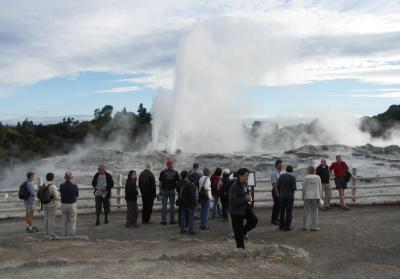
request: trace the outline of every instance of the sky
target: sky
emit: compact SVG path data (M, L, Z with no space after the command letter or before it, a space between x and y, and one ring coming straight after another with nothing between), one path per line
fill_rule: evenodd
M16 0L12 1L0 0L0 121L4 123L14 123L27 117L38 122L54 122L65 116L73 116L79 119L91 118L95 109L110 104L118 111L125 107L133 112L141 102L150 109L155 95L170 90L174 90L175 78L175 57L180 44L196 25L216 19L247 20L266 27L276 26L287 39L293 55L285 64L285 68L274 73L268 72L260 82L244 90L253 105L245 110L242 116L256 118L281 117L312 117L321 113L345 112L357 116L372 115L385 111L389 105L400 102L400 1L389 0L285 1L192 0L180 1L101 1L56 1L46 0L28 1Z

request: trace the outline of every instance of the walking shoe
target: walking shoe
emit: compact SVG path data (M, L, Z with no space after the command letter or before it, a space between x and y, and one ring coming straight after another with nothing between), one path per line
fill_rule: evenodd
M312 231L320 231L320 228L314 228L312 229L310 230Z
M286 228L285 231L293 231L294 228L292 227L288 228Z
M166 222L160 222L160 224L165 226L166 224Z
M271 224L275 225L279 225L281 223L278 221L273 221L275 222L271 222Z
M188 234L191 235L195 235L197 233L193 231L189 231Z
M303 231L308 231L308 228L302 228Z
M30 233L36 233L40 231L35 227L31 227L33 228L28 228L27 232Z
M131 226L129 224L125 224L125 227L128 228Z
M178 223L175 221L171 221L170 224L173 225Z
M351 209L347 206L344 206L342 209L346 210L344 211L349 211Z

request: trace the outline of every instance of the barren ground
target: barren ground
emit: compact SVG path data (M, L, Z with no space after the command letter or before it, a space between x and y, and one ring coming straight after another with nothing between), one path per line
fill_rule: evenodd
M41 233L27 235L22 219L0 220L0 278L400 278L400 206L378 206L376 207L354 207L349 213L336 208L326 212L320 212L320 232L301 231L302 210L298 208L294 210L294 232L279 232L276 227L269 224L270 209L256 209L260 224L250 235L250 240L247 245L247 255L244 259L233 252L234 241L228 237L228 224L219 219L210 221L211 230L207 232L199 231L194 236L180 235L177 225L160 226L158 212L153 217L155 224L143 226L136 229L125 229L124 224L125 213L121 212L111 213L110 224L94 227L94 215L78 215L77 235L75 239L46 240ZM35 220L35 226L41 227L42 218L38 216ZM58 224L61 218L57 217Z

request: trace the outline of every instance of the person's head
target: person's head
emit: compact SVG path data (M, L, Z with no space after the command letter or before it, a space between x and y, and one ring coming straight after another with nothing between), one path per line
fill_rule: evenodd
M65 173L64 177L66 181L71 181L73 178L72 172L68 171L66 172Z
M166 161L168 162L166 163L168 168L171 169L174 167L174 163L173 160L170 159Z
M193 166L193 171L198 171L199 168L199 164L198 163L194 163Z
M188 172L186 170L182 170L184 171L181 171L180 175L181 179L186 180L184 179L188 178Z
M104 164L102 163L100 164L99 164L98 168L98 172L102 175L104 175L106 172L106 168Z
M239 169L237 173L238 177L238 181L241 183L247 183L249 176L249 170L246 168L243 168Z
M34 181L36 178L36 174L33 172L28 172L26 175L27 179L31 181Z
M275 169L279 171L280 173L282 170L283 164L282 160L278 159L277 161L276 159L275 165Z
M316 172L316 170L314 166L309 166L307 169L307 173L312 175L313 174L317 173Z
M336 161L339 163L343 162L342 161L342 159L341 155L336 155Z
M326 160L325 159L321 159L321 166L326 166L327 164Z
M210 169L206 167L206 168L203 169L203 175L206 176L210 177L211 175L211 170Z
M286 168L286 172L291 173L293 173L293 167L290 165L289 164Z
M221 176L222 174L222 169L219 167L218 167L215 169L214 176Z
M135 170L130 170L128 174L128 179L132 181L133 181L135 180L137 175Z
M54 173L47 173L46 176L46 181L51 182L53 181L55 176L54 177Z
M152 165L149 161L148 163L146 163L145 169L150 170L152 169Z

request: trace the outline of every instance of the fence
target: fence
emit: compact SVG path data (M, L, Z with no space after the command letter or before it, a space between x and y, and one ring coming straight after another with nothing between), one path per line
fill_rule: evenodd
M358 177L356 168L352 170L353 176L346 193L346 199L349 204L400 204L400 176L368 177ZM8 190L0 190L0 218L16 217L20 217L24 215L25 209L22 202L18 198L18 189L12 189ZM257 185L253 191L253 199L255 207L267 207L272 205L270 179L257 179ZM78 202L79 213L85 213L94 212L95 204L92 186L79 186L80 195ZM111 198L111 207L115 210L119 211L124 210L126 206L124 198L124 188L122 175L118 175L116 185L113 189L113 194ZM298 188L295 197L295 206L302 206L301 189L301 178L298 182ZM154 209L159 211L161 204L157 199L154 204ZM332 202L337 203L338 197L336 193L332 197ZM40 206L38 202L35 207L40 212ZM138 203L141 208L141 200L139 195ZM331 183L331 186L334 190L334 183ZM348 195L349 190L352 192Z

